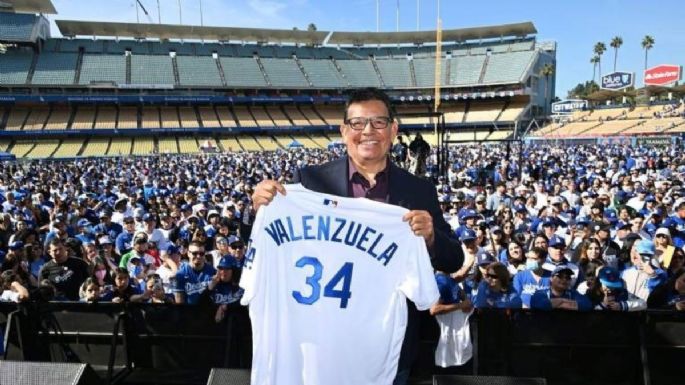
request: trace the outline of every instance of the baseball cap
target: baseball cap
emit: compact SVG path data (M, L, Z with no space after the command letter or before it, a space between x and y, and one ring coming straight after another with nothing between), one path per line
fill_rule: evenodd
M514 211L517 213L523 213L527 212L527 210L525 206L523 205L515 205L514 207Z
M609 224L602 221L594 221L596 222L592 222L592 228L594 232L603 231L610 231L610 226Z
M555 276L564 273L571 275L574 275L574 273L572 269L565 265L559 265L553 270L552 275L553 276Z
M561 247L565 247L566 245L565 241L559 236L558 235L554 235L549 239L548 246L549 247L557 247L555 248Z
M542 225L544 227L552 226L556 227L557 226L557 222L553 219L555 218L547 217L543 220Z
M628 222L618 221L615 227L618 230L629 229L632 227L631 223Z
M168 247L167 245L166 251L167 255L176 254L180 253L180 249L177 246L173 245L169 245Z
M100 218L111 217L111 213L107 210L101 210L98 216Z
M145 212L144 211L142 208L139 207L135 209L134 208L133 215L136 218L141 218L143 217Z
M142 216L142 220L146 222L149 221L154 221L155 219L153 215L149 213L147 213Z
M496 262L495 258L493 256L486 252L482 252L477 255L476 261L478 266L482 266L491 264L492 263Z
M476 218L480 215L474 210L472 209L468 209L463 212L462 213L461 219L463 220L471 218Z
M636 244L636 249L637 253L641 255L645 254L650 255L654 255L655 253L655 247L654 243L650 240L646 240L644 239L642 240Z
M24 247L24 243L21 241L13 241L15 242L11 242L8 246L10 250L18 250L23 248Z
M84 218L85 219L80 219L77 223L77 227L86 227L90 225L91 224L88 220Z
M233 245L237 243L242 244L244 244L243 240L237 236L233 235L232 235L228 237L228 243L229 245Z
M564 200L562 197L558 196L554 196L551 200L551 204L553 205L557 204L561 204L565 201Z
M112 242L109 236L108 235L104 235L98 238L98 242L100 245L107 244L112 244Z
M219 212L216 210L209 210L207 216L207 218L209 218L213 216L220 216Z
M660 227L656 230L655 235L665 235L670 238L671 237L669 229L666 227Z
M219 269L228 269L237 268L238 264L236 260L231 256L225 256L223 257L222 257L217 265L218 270Z
M609 288L618 289L623 288L623 281L620 276L619 272L615 269L611 267L604 267L599 270L598 278L603 285Z
M474 230L470 229L465 229L459 239L459 240L463 242L473 240L477 239L476 238L476 234Z
M141 239L145 239L146 242L148 238L148 237L146 233L142 232L136 232L133 238L134 243L137 240Z

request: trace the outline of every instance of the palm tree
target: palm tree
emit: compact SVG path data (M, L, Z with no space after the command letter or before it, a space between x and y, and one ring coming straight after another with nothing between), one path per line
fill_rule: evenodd
M617 59L618 49L622 46L623 42L622 38L619 36L617 36L612 39L610 45L613 49L614 47L615 52L614 63L614 69L613 67L614 72L616 71Z
M595 82L597 66L600 61L600 57L598 55L594 55L590 60L590 63L593 64L593 74L592 81Z
M555 67L553 63L547 63L543 65L543 66L540 70L540 76L544 76L546 81L545 82L545 112L547 113L549 103L548 102L548 98L549 78L554 74L555 70Z
M648 65L648 52L653 46L655 42L654 38L650 35L646 35L643 39L641 43L642 48L645 50L645 62L644 66L645 70L647 69Z
M595 44L594 48L594 52L597 56L599 59L597 63L598 65L600 79L602 75L601 64L601 57L606 50L606 46L603 42L599 42Z

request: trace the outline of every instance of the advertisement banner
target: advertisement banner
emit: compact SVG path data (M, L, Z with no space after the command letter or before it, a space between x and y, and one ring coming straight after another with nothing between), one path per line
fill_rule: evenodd
M601 84L599 88L609 90L615 90L613 91L624 89L630 87L634 85L634 73L618 71L602 76L601 79Z
M680 80L682 73L681 66L663 64L644 70L644 85L664 86L672 84Z
M556 114L560 114L571 113L575 111L583 110L587 108L588 104L587 100L572 99L570 100L565 100L558 102L552 103L552 112Z

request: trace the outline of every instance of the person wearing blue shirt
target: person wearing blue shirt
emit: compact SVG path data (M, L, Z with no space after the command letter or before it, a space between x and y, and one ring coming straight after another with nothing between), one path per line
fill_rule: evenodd
M189 263L183 263L178 270L176 274L176 282L175 295L176 303L185 303L194 304L198 303L200 296L207 288L210 282L216 274L216 270L206 262L205 249L203 242L192 241L188 248L188 253Z
M80 240L84 244L95 241L94 235L90 232L89 228L91 224L87 219L81 219L77 222L77 226L79 233L74 237Z
M574 273L570 268L563 266L559 266L553 271L549 288L536 291L530 299L530 307L533 309L543 310L562 309L567 310L588 311L592 309L592 304L588 297L579 293L571 288L571 281Z
M479 215L475 210L469 208L462 210L459 214L459 218L462 223L455 231L455 235L458 237L461 237L465 231L470 229L475 231L476 221Z
M124 230L117 237L115 241L115 250L118 255L123 255L130 251L133 247L132 243L135 230L135 221L132 216L128 215L123 218Z
M474 302L474 308L521 308L522 304L521 299L511 286L511 281L509 273L506 266L496 261L488 266L485 276L485 280L480 283L478 289Z
M234 274L239 268L235 259L230 256L223 256L217 265L218 272L208 284L208 289L211 298L214 303L220 305L217 310L215 317L215 322L221 322L224 318L229 305L233 304L237 304L242 297L244 290L237 285L234 281Z
M633 249L630 255L632 266L626 269L621 273L621 277L626 285L626 290L645 301L647 300L652 290L667 281L667 272L661 268L657 258L655 256L656 249L653 241L649 240L639 240L633 245Z
M664 224L665 226L670 228L675 248L676 247L681 247L685 246L685 201L683 201L676 207L675 214L667 219Z
M524 308L531 308L530 299L536 291L549 289L550 285L550 273L544 270L542 267L545 261L546 251L539 248L533 248L527 253L526 264L526 269L517 273L513 279L513 287L520 297Z
M101 234L108 235L112 239L116 240L118 236L123 230L122 226L117 223L111 221L111 213L106 210L102 210L98 216L101 222L92 229L97 234Z

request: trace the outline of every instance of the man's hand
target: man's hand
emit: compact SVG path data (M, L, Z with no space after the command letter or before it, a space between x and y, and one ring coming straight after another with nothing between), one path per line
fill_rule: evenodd
M273 180L264 180L257 185L253 194L252 195L252 199L255 212L263 205L266 206L272 201L279 191L282 195L286 195L286 191L283 185Z
M432 218L429 212L424 210L412 210L405 214L402 219L410 225L411 229L415 235L423 237L428 247L432 247L434 243L434 231Z

